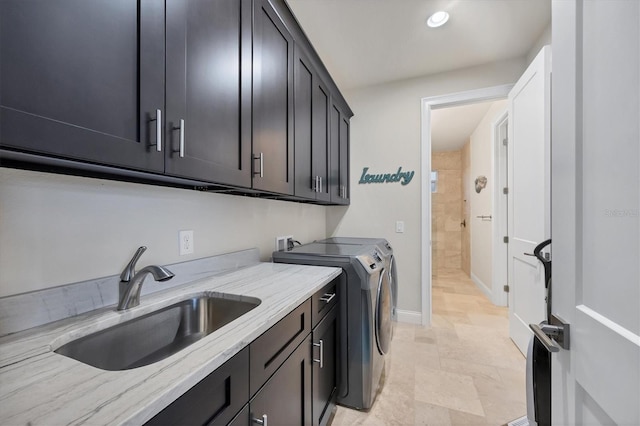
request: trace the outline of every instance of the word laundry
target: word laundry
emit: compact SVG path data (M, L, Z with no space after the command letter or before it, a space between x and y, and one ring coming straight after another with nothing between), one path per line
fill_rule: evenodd
M399 167L396 173L376 174L368 174L369 167L364 167L361 177L358 183L360 184L379 183L388 183L401 182L402 186L409 184L413 177L416 171L402 172L402 167Z

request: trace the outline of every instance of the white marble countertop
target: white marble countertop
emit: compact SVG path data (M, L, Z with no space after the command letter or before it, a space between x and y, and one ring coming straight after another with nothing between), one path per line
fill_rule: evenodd
M85 424L90 425L143 424L251 342L340 273L340 268L261 263L220 276L205 278L180 287L142 297L140 306L124 312L116 312L113 306L0 338L0 425L56 425ZM170 305L185 298L206 293L219 293L255 297L262 301L259 306L204 338L168 358L150 365L125 371L105 371L52 352L69 341Z

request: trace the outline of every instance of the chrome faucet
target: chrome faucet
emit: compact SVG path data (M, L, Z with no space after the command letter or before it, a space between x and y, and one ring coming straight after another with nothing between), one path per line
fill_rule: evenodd
M119 303L117 307L118 311L129 309L138 306L140 302L140 294L143 282L148 274L152 274L155 280L160 282L169 280L174 277L173 273L167 269L161 266L152 265L145 267L136 273L135 268L136 263L147 248L146 246L140 246L131 260L120 275L121 280L119 284Z

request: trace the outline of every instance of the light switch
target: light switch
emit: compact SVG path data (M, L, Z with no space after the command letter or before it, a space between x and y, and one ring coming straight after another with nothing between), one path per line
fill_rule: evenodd
M404 233L405 226L404 221L396 221L396 233Z

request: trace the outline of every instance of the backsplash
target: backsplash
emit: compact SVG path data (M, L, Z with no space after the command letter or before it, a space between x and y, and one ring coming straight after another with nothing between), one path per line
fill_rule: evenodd
M0 298L0 337L52 322L116 304L118 300L119 275L106 277ZM224 273L254 264L259 263L259 251L255 248L237 252L190 261L173 264L165 266L176 275L171 280L161 283L153 282L152 278L147 278L141 292L142 296L182 285L206 277Z

